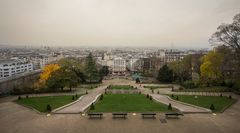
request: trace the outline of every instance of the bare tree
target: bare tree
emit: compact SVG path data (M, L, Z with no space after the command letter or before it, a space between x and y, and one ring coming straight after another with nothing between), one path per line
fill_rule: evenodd
M233 22L230 24L221 24L217 29L217 30L212 36L209 40L210 43L214 45L225 45L231 47L235 52L239 60L240 56L240 13L233 18Z

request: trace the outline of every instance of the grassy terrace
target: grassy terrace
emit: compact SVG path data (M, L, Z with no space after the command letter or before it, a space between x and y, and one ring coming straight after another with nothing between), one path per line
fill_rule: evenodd
M47 112L47 108L46 110L47 104L49 104L51 106L52 110L77 100L77 98L74 98L74 100L72 100L73 95L69 95L67 96L51 96L35 97L23 98L20 100L16 100L15 102L22 105L27 105L25 106L31 107L41 112Z
M156 112L163 112L167 111L167 106L163 104L156 102L146 98L146 96L141 94L108 94L103 96L103 100L98 101L95 105L95 109L89 111L92 112L147 112L151 111Z
M132 86L128 85L111 85L110 84L109 89L120 89L125 90L136 89Z
M224 111L225 108L228 107L236 101L235 99L229 99L228 97L222 96L224 97L216 96L197 96L197 98L194 97L196 96L190 95L174 95L174 97L171 97L176 100L177 96L178 96L179 101L187 103L194 105L195 105L209 109L212 103L214 105L215 109L214 108L213 112L220 112Z
M165 88L169 88L173 87L169 85L166 85L162 86L142 86L145 88L154 89Z
M217 86L213 87L201 87L192 89L188 89L176 90L174 91L188 92L227 92L231 91L231 89L227 87Z

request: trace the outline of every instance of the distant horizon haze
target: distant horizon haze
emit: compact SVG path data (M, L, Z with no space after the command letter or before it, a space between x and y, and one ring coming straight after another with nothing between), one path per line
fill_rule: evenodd
M218 26L223 23L231 23L234 16L240 12L240 0L178 0L89 0L32 0L0 0L0 46L28 46L37 47L41 46L62 47L150 47L183 48L212 48L208 41L212 34L216 31Z

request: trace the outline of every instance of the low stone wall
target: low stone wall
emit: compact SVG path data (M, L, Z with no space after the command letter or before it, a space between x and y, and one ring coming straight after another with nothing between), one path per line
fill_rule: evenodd
M17 76L5 79L0 81L0 94L8 93L12 91L14 89L20 89L27 88L31 88L37 80L38 79L41 72L42 71L35 71L33 72L21 75L17 75Z

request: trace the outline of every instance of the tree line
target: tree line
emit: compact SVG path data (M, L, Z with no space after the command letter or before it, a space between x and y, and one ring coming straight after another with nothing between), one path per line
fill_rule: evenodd
M157 79L162 82L177 82L181 84L187 88L194 88L200 86L226 86L231 88L239 92L240 90L240 76L239 78L240 72L240 14L238 14L233 18L233 22L230 24L223 24L218 27L216 32L212 35L209 41L214 47L212 50L205 55L201 54L188 55L182 60L169 63L163 66L159 71Z
M104 66L97 66L96 61L93 56L91 52L86 58L82 59L75 58L71 57L62 59L56 63L47 65L43 70L43 72L41 73L39 81L35 84L35 88L45 91L64 91L64 88L68 88L69 91L72 91L72 89L80 84L85 83L83 84L90 83L98 83L102 82L103 77L107 75L109 73L108 71L108 67Z

